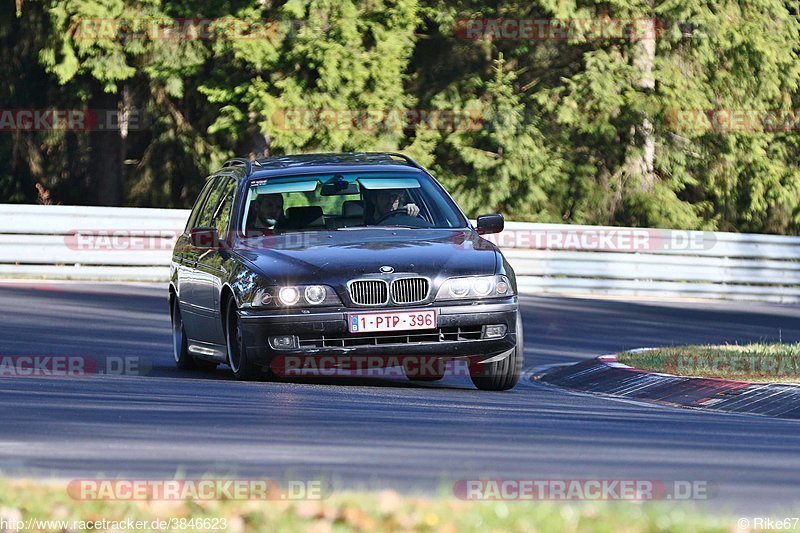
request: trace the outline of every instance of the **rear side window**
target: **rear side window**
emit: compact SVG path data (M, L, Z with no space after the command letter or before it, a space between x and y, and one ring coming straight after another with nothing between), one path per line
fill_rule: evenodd
M232 207L234 203L236 188L236 180L230 177L220 178L220 187L214 191L219 190L221 197L214 211L212 218L211 225L216 227L219 235L223 235L229 228L229 224L231 216Z
M200 218L200 214L204 207L209 193L216 183L217 179L216 178L212 178L207 180L207 181L201 192L196 200L191 212L185 230L187 232L192 228L201 226L202 225L197 223Z
M206 199L198 213L197 219L193 222L195 227L213 227L214 216L222 198L225 188L226 178L222 177L217 177L208 194Z

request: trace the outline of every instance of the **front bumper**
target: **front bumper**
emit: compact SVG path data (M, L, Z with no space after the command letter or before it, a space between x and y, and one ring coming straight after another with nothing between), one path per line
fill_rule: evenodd
M369 309L309 309L257 311L248 309L239 311L240 323L248 350L260 364L268 364L273 357L294 355L309 356L368 356L419 355L448 357L490 357L512 350L516 344L516 322L518 311L517 297L486 303L426 306L421 308L408 307ZM348 333L348 313L383 311L391 312L432 308L437 310L436 330L421 330L410 332L378 334ZM300 344L297 348L276 350L269 346L269 337L277 335L296 335ZM482 325L506 325L506 335L493 339L482 338Z

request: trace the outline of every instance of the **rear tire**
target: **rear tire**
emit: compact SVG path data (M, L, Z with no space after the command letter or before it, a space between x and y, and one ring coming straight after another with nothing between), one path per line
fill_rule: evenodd
M503 360L484 364L475 363L470 365L470 376L473 383L480 390L501 391L513 388L519 381L524 360L524 339L521 314L518 310L516 322L516 345L512 352Z
M171 306L171 315L173 346L173 356L178 368L184 370L190 370L211 371L215 369L218 364L210 361L198 360L188 353L188 340L182 320L178 297L173 296Z
M260 378L263 374L262 368L252 362L252 357L247 348L244 338L244 334L241 327L235 300L232 296L229 300L225 317L225 327L228 357L228 363L236 379L242 381L251 381Z

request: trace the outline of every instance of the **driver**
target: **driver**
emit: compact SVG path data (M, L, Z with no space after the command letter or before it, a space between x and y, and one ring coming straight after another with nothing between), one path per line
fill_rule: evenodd
M382 189L371 193L369 198L371 207L368 211L368 217L374 223L393 211L405 210L408 216L416 217L420 213L420 209L416 204L408 202L405 191L399 189Z
M282 194L276 193L272 194L259 195L255 201L254 214L248 227L249 229L260 230L272 230L284 217L283 207L284 203Z

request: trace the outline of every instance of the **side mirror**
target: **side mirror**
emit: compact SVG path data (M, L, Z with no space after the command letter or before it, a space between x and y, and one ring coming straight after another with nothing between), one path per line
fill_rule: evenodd
M220 247L219 236L216 228L212 227L195 227L190 230L189 239L193 247L205 249L217 249Z
M487 234L492 234L502 232L504 228L504 218L502 214L490 214L488 215L482 215L477 217L477 232L482 235Z

